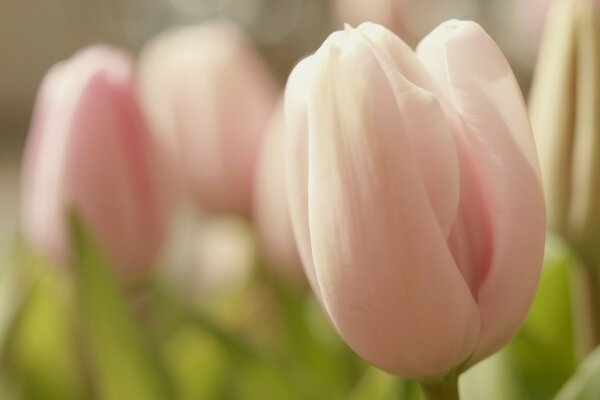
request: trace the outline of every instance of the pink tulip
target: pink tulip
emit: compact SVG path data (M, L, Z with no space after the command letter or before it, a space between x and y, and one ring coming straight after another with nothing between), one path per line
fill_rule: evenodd
M299 281L304 277L294 237L290 218L285 179L285 161L284 157L285 143L285 121L282 103L274 114L267 130L259 157L255 190L254 214L264 251L269 262L273 264L274 272L279 274L282 278L292 281Z
M251 211L253 182L257 154L262 136L276 102L277 94L276 84L247 40L236 28L223 22L211 22L198 26L179 28L165 33L150 42L142 51L139 69L139 91L143 107L154 134L173 168L173 174L189 190L200 205L210 210L243 213Z
M118 269L118 273L129 279L137 278L152 263L162 241L165 222L164 202L160 196L154 162L143 121L137 106L132 83L132 67L130 58L119 50L99 46L86 49L51 69L44 79L39 92L25 154L23 185L23 217L24 233L31 243L58 262L69 262L71 258L66 213L71 206L77 212L86 227L108 258Z
M492 39L476 23L453 20L440 25L421 42L416 53L387 29L371 23L333 33L315 54L302 61L291 74L286 91L286 117L289 136L287 159L289 198L292 222L305 269L315 292L340 334L357 353L381 369L408 377L434 380L456 369L462 370L498 350L514 335L527 313L539 280L545 237L545 211L535 148L522 96L507 61Z

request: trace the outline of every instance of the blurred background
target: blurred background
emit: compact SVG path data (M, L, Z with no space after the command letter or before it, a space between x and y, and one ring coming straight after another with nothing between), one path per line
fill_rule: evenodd
M11 234L15 232L19 159L26 135L36 90L45 72L55 63L70 56L78 49L86 45L103 42L124 47L136 53L150 37L169 27L197 22L223 15L236 22L253 38L282 85L294 64L305 55L314 51L329 33L341 27L344 21L354 24L366 19L372 19L390 26L408 42L413 45L440 22L450 18L471 19L477 21L495 38L509 59L525 92L528 88L548 0L397 0L402 7L395 17L377 15L372 10L362 13L342 13L336 3L325 0L51 0L34 2L15 0L0 0L0 208L3 212L0 227L0 248L5 250ZM348 3L361 3L356 0L349 0Z
M80 48L93 43L107 43L125 48L136 54L151 37L170 27L200 22L217 17L226 17L240 26L252 39L282 88L291 69L304 56L315 51L327 36L346 22L355 25L365 20L383 23L392 29L412 46L442 21L453 18L474 20L480 23L501 47L509 60L526 96L529 86L549 0L397 0L398 7L390 12L378 13L365 5L374 4L369 0L345 0L355 4L355 12L342 11L339 5L343 1L315 0L48 0L41 1L0 0L0 261L4 264L14 247L18 232L19 177L21 158L37 89L46 71L57 62L69 57ZM218 277L200 277L205 281L229 280L228 275L250 275L248 264L253 262L253 246L247 225L233 217L206 223L200 233L188 234L196 227L179 224L182 233L173 240L179 247L169 250L176 255L190 255L189 248L197 249L203 264L224 265ZM341 343L321 315L315 301L299 311L298 299L283 293L283 311L302 315L301 320L309 326L302 329L317 330L323 347L336 354L336 363L351 365L345 375L331 376L345 390L355 379L363 368ZM536 332L552 332L542 347L533 349L527 339L519 339L514 343L523 359L520 377L524 379L539 379L541 389L551 393L572 371L573 365L559 362L549 389L545 385L548 375L537 376L527 375L545 361L538 357L557 340L569 334L542 323ZM187 368L184 360L188 354L217 351L202 341L191 341L184 330L165 350L182 371ZM354 399L376 399L376 388L385 386L386 378L368 371L354 391ZM246 292L220 308L256 310L268 303L259 292L249 304ZM553 295L543 299L545 308L533 313L562 313L569 305L551 303ZM323 377L338 367L318 358L305 360L308 365L324 365ZM563 269L548 278L556 284L555 292L564 290ZM269 313L262 313L264 331L272 324ZM195 374L207 374L206 381L211 379L211 370L195 370ZM498 394L498 399L516 398L504 391ZM0 304L0 326L5 313L4 304ZM398 387L394 390L415 391L413 386ZM185 377L183 371L181 381L193 382L195 377ZM564 262L562 253L555 257L559 266ZM0 298L4 298L4 284L0 279ZM299 343L297 348L302 352L302 346L319 346L314 344ZM263 333L262 340L269 341L269 333ZM489 364L491 369L498 360L496 356ZM218 298L208 305L212 306L223 299ZM502 386L502 376L494 381ZM489 385L485 379L480 379L481 385ZM477 372L472 380L477 387ZM556 325L565 322L558 317ZM286 321L292 326L299 321Z

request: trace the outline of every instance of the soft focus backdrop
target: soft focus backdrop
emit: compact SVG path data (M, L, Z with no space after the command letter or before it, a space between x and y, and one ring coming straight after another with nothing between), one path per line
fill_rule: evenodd
M106 43L122 47L136 54L151 37L170 27L200 22L216 17L227 17L240 26L254 42L282 88L292 67L304 56L316 50L327 36L346 22L356 25L372 10L350 13L340 11L339 0L48 0L41 1L0 0L0 267L4 265L11 255L18 237L19 189L21 158L37 89L46 71L54 64L69 57L80 48L94 43ZM372 14L373 21L387 24L412 46L442 21L453 18L476 20L495 39L509 59L525 95L528 93L547 6L549 0L397 0L399 12L393 15ZM165 249L171 253L171 273L198 298L210 291L210 281L216 287L233 276L246 278L252 274L250 263L254 262L252 235L247 224L236 217L206 222L200 228L187 224L184 212L178 233L170 240L177 245ZM521 379L533 382L531 386L553 392L572 371L568 350L557 353L558 362L550 367L547 374L536 375L534 370L548 361L541 358L548 348L568 335L559 328L568 329L560 318L568 314L568 304L554 304L552 295L544 296L544 292L525 332L545 344L539 348L532 347L527 335L519 336L512 346L518 350L520 370L511 371ZM555 293L565 292L564 257L561 247L551 256L545 283ZM201 281L209 283L200 290L184 271L178 271L177 266L188 264L187 256L200 258L199 264L219 266L220 276L206 277L206 271L195 271ZM484 367L473 372L470 388L475 394L479 385L491 389L483 371L514 357L512 352L492 359ZM386 379L375 372L367 372L356 390L355 399L374 398L371 391ZM256 292L251 295L255 302L231 301L236 307L226 304L220 308L245 308L249 321L255 320L254 311L269 303L268 295ZM0 273L0 342L7 306L2 300L6 295L6 282ZM304 310L301 318L315 322L316 329L322 326L322 316L311 302L308 311ZM187 357L187 348L176 341L167 350L176 358ZM258 325L269 331L269 314L262 313ZM333 347L330 352L342 354L335 360L345 364L346 350ZM299 315L297 300L293 298L283 305ZM336 337L330 340L331 331L325 330L325 347L339 343ZM558 315L555 325L544 325L549 314ZM501 387L505 376L496 374L494 383ZM346 0L350 3L375 4L372 0ZM326 363L317 356L315 360L309 358L308 365ZM346 384L346 376L340 376L340 388ZM508 389L495 395L511 396ZM352 373L356 372L351 360L348 364ZM185 331L179 339L185 344ZM551 380L550 388L543 382Z
M0 254L6 254L7 243L11 241L16 225L18 184L18 167L37 88L45 72L55 63L70 56L78 49L86 45L103 42L138 51L147 39L168 27L197 22L217 16L229 17L243 27L261 49L270 67L283 85L288 73L297 61L314 50L331 31L340 28L343 20L356 24L354 15L339 15L335 3L325 0L57 0L40 1L0 0L0 206L2 221L0 227ZM513 0L399 0L409 17L402 30L396 29L409 43L414 44L441 21L452 18L468 18L479 22L501 46L509 59L525 92L527 92L548 0L517 1Z

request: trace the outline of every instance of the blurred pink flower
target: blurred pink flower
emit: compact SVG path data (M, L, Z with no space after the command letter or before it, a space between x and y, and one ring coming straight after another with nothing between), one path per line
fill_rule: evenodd
M440 25L421 42L416 53L387 29L371 23L333 33L315 54L302 61L293 71L286 90L286 115L289 143L287 157L289 197L291 216L305 270L319 299L341 335L358 354L380 368L406 377L437 379L455 369L463 369L497 351L515 334L527 313L538 283L545 241L545 210L535 147L522 96L509 64L493 40L476 23L453 20Z
M197 26L178 28L162 34L146 45L142 52L139 64L138 86L143 108L153 131L172 168L172 173L201 206L213 211L249 213L251 209L254 172L259 144L277 99L277 86L247 39L233 26L221 21L216 21Z
M71 257L66 221L68 207L73 207L107 256L118 267L118 273L129 279L136 279L151 265L162 242L165 225L165 209L153 152L135 98L132 79L132 66L129 56L116 49L97 45L81 51L68 60L52 68L43 80L36 103L24 159L23 194L23 225L25 235L34 245L59 262L69 262Z
M274 113L264 138L262 148L259 154L259 163L257 171L255 191L254 214L264 251L268 260L280 276L291 281L297 281L302 280L304 276L294 238L290 219L285 178L285 161L284 157L285 143L285 122L282 102Z

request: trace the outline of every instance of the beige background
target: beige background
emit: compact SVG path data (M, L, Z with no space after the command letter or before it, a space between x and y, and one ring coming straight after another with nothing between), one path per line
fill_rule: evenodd
M328 33L339 27L332 21L329 2L325 0L0 0L0 253L0 260L16 230L19 164L36 90L45 72L55 63L68 57L81 47L92 43L105 42L137 51L149 37L170 26L195 22L219 15L228 16L240 24L256 41L282 86L290 69L303 55L315 50ZM427 9L419 14L424 20L421 27L424 33L443 20L452 17L476 19L495 37L509 57L525 88L531 72L532 53L522 46L523 41L515 27L513 0L405 0L427 5ZM442 5L435 13L426 11L437 3Z

